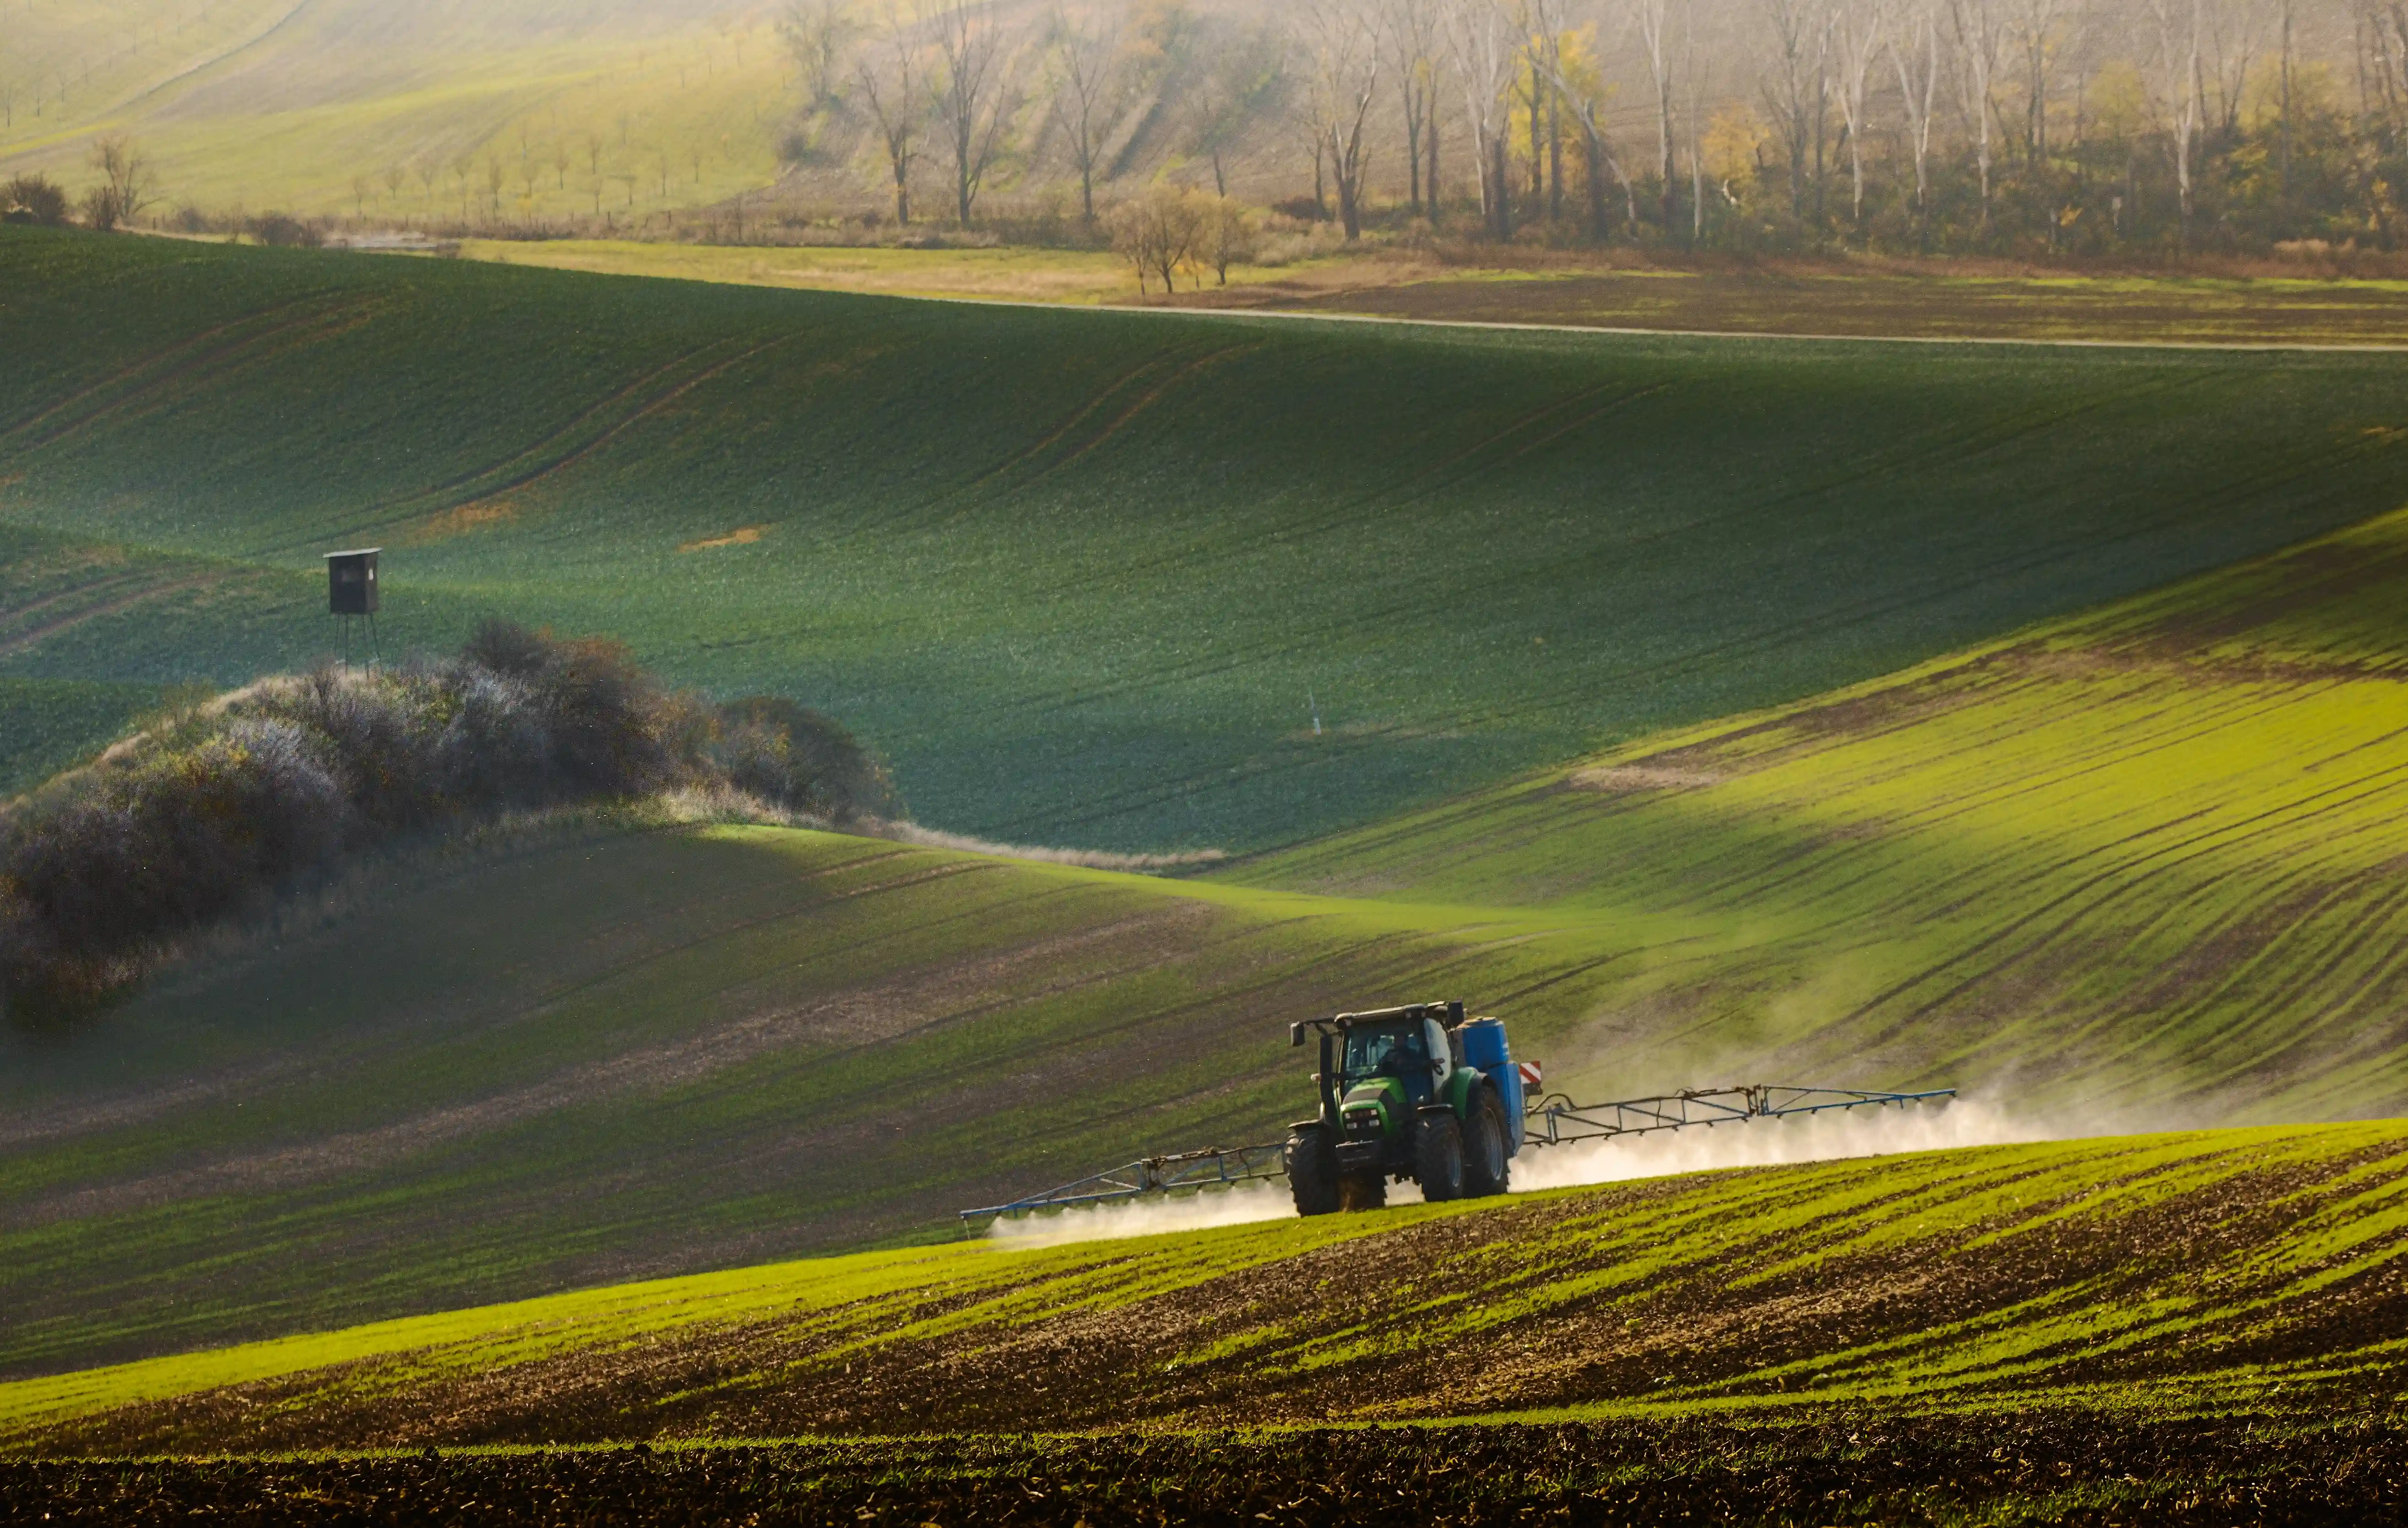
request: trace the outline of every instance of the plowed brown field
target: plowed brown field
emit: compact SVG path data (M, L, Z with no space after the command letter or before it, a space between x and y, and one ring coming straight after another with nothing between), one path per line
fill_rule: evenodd
M11 1521L149 1526L202 1522L265 1528L340 1522L551 1525L824 1524L1146 1525L1491 1524L1876 1524L2286 1525L2398 1522L2408 1482L2408 1437L2390 1423L2280 1429L2249 1420L2104 1426L2079 1415L1899 1424L1842 1414L1779 1429L1693 1422L1184 1435L955 1439L652 1450L646 1448L278 1461L238 1460L0 1465L0 1515Z

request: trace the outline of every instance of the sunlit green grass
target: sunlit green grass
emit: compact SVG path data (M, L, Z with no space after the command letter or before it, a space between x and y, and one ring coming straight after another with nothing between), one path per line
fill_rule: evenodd
M820 1387L858 1368L873 1391L943 1368L962 1394L929 1377L923 1427L960 1425L989 1377L1057 1330L1068 1344L1118 1312L1162 1333L1140 1364L1107 1342L1092 1362L1122 1370L1114 1420L1197 1420L1215 1396L1247 1395L1254 1420L1371 1421L1407 1417L1727 1414L1833 1402L1920 1411L2043 1403L2105 1405L2172 1415L2245 1405L2298 1408L2396 1381L2407 1351L2392 1332L2332 1328L2337 1290L2380 1288L2397 1267L2407 1225L2408 1126L2387 1123L2056 1142L1785 1167L1522 1197L1509 1206L1431 1206L1024 1250L984 1242L860 1254L601 1289L0 1385L0 1436L21 1449L106 1438L115 1447L343 1446L443 1434L441 1391L474 1407L519 1391L500 1428L462 1419L462 1441L540 1440L550 1395L573 1436L747 1435L778 1417L788 1433L826 1430L843 1405ZM591 1363L623 1376L600 1433L576 1397L603 1381ZM267 1405L140 1407L246 1386ZM1863 1292L1824 1326L1807 1292L1817 1285ZM2094 1274L2051 1288L2040 1271L2071 1255ZM1469 1215L1462 1236L1406 1241L1415 1227ZM1426 1391L1373 1384L1377 1372L1432 1375ZM2201 1239L2187 1258L2158 1243L2185 1224ZM1351 1385L1382 1392L1378 1404L1332 1402ZM2253 1230L2237 1243L2214 1224L2227 1215ZM1331 1279L1341 1263L1394 1276ZM2127 1265L2097 1261L2131 1237ZM1067 1400L1059 1423L1092 1421Z
M1243 884L1578 913L1627 936L1618 975L1593 998L1600 1009L1663 1016L1605 1044L1598 1064L1632 1080L1670 1086L1703 1057L1741 1055L1766 1073L1847 1065L1851 1075L1928 1081L2019 1077L2050 1106L2206 1110L2221 1117L2311 1117L2396 1106L2408 1093L2397 1016L2408 993L2408 901L2397 870L2408 849L2408 634L2399 614L2408 581L2408 518L2396 515L2286 555L1799 706L1698 728L1226 872ZM1695 1015L1696 1037L1667 1053L1665 1031Z

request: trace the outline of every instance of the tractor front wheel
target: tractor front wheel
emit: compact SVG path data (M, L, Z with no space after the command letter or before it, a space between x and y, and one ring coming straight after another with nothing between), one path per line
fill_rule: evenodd
M1341 1207L1340 1183L1334 1148L1326 1126L1305 1125L1293 1129L1284 1146L1283 1164L1298 1215L1309 1216L1335 1213Z
M1422 1118L1415 1145L1416 1174L1424 1199L1430 1202L1451 1201L1462 1197L1465 1189L1465 1155L1461 1129L1453 1115L1433 1113Z

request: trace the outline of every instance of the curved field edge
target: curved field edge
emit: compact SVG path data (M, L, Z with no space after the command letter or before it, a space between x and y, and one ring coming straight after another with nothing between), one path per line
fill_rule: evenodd
M621 1439L1411 1420L1781 1416L1840 1403L1909 1416L2062 1404L2168 1418L2235 1409L2383 1411L2397 1398L2408 1356L2408 1122L2386 1122L2069 1141L1704 1174L1459 1204L1025 1250L975 1243L817 1260L580 1292L0 1386L0 1433L11 1453L214 1451Z
M329 652L317 553L383 542L388 644L447 647L482 613L625 638L655 670L726 696L770 690L821 706L885 749L923 820L992 840L1136 850L1293 843L1648 732L1826 689L2391 509L2408 490L2397 430L2408 357L2015 350L1525 334L936 303L13 229L0 231L0 349L22 361L0 381L0 678L136 685L243 681ZM42 757L101 739L106 714L53 709Z

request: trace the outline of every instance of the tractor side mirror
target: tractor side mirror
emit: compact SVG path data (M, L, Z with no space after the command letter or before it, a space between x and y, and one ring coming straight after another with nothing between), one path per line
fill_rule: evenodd
M1291 1048L1302 1047L1304 1042L1304 1025L1300 1022L1293 1022L1288 1026Z

